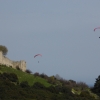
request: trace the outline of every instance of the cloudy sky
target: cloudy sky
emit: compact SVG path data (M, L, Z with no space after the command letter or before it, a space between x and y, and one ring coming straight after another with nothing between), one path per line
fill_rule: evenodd
M34 74L36 72L43 73L47 74L49 76L58 74L65 79L69 80L70 79L74 80L78 82L82 81L89 85L93 85L95 81L95 77L96 79L100 73L100 41L99 37L100 35L100 31L99 29L94 32L93 29L96 27L100 26L100 0L0 0L0 45L4 45L8 48L8 52L7 57L14 61L25 60L27 63L27 69L31 70ZM34 55L39 53L42 54L42 57L38 56L39 57L34 58Z

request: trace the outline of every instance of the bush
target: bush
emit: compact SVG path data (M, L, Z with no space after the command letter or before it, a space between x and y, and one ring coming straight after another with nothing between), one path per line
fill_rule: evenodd
M24 81L20 83L20 86L23 88L29 87L28 82L26 81Z
M0 78L13 82L17 83L18 84L19 83L17 75L14 73L2 73L4 74L0 74Z
M34 72L34 76L40 76L40 75L37 71L35 74Z
M88 86L86 83L82 82L77 82L76 86L81 88L83 90L89 87Z
M45 74L44 73L40 74L40 77L47 79L49 77Z
M84 97L90 99L95 99L93 96L92 97L88 91L82 91L80 94L81 97Z
M39 82L35 82L33 86L31 87L34 87L36 89L42 89L46 87L41 83Z
M25 72L31 74L33 72L27 69Z

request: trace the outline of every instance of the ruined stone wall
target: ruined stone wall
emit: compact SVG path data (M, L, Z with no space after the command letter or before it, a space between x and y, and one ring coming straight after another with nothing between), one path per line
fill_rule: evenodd
M17 68L17 67L21 69L23 71L27 70L26 69L26 62L23 60L19 61L12 61L13 67L13 68Z
M9 66L13 66L13 65L11 60L4 56L2 56L2 64Z
M2 52L0 52L0 64L2 64Z
M12 66L12 68L14 68L18 67L23 71L27 70L26 69L26 62L24 60L18 61L13 61L3 55L1 51L0 52L0 64L6 65L9 66L7 67Z

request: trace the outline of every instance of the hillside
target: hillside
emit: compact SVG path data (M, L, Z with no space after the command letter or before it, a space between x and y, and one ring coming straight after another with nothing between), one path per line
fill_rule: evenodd
M15 100L48 100L100 100L98 96L96 94L92 93L89 87L85 84L76 84L75 81L71 80L69 81L61 79L63 80L59 80L57 79L53 76L49 77L44 74L36 76L37 75L27 73L17 69L13 69L13 68L2 65L0 65L0 91L0 100L8 100L6 99ZM10 74L13 73L15 74Z
M4 65L0 66L0 73L5 73L3 72L11 73L15 73L18 77L20 83L23 81L27 81L30 86L34 84L35 82L39 82L43 84L47 87L51 85L51 84L48 83L47 80L46 80L42 78L37 76L37 77L31 74L29 74L20 70L14 69L10 67L5 67L7 66Z

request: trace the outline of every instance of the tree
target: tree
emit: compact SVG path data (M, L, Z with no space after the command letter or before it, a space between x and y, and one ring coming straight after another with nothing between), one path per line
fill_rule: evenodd
M61 77L57 74L56 73L55 77L58 81L59 80L63 78Z
M100 96L100 74L97 79L96 77L96 80L93 88L92 89L93 92Z
M2 45L0 45L0 51L2 51L3 55L6 55L8 51L7 47Z

